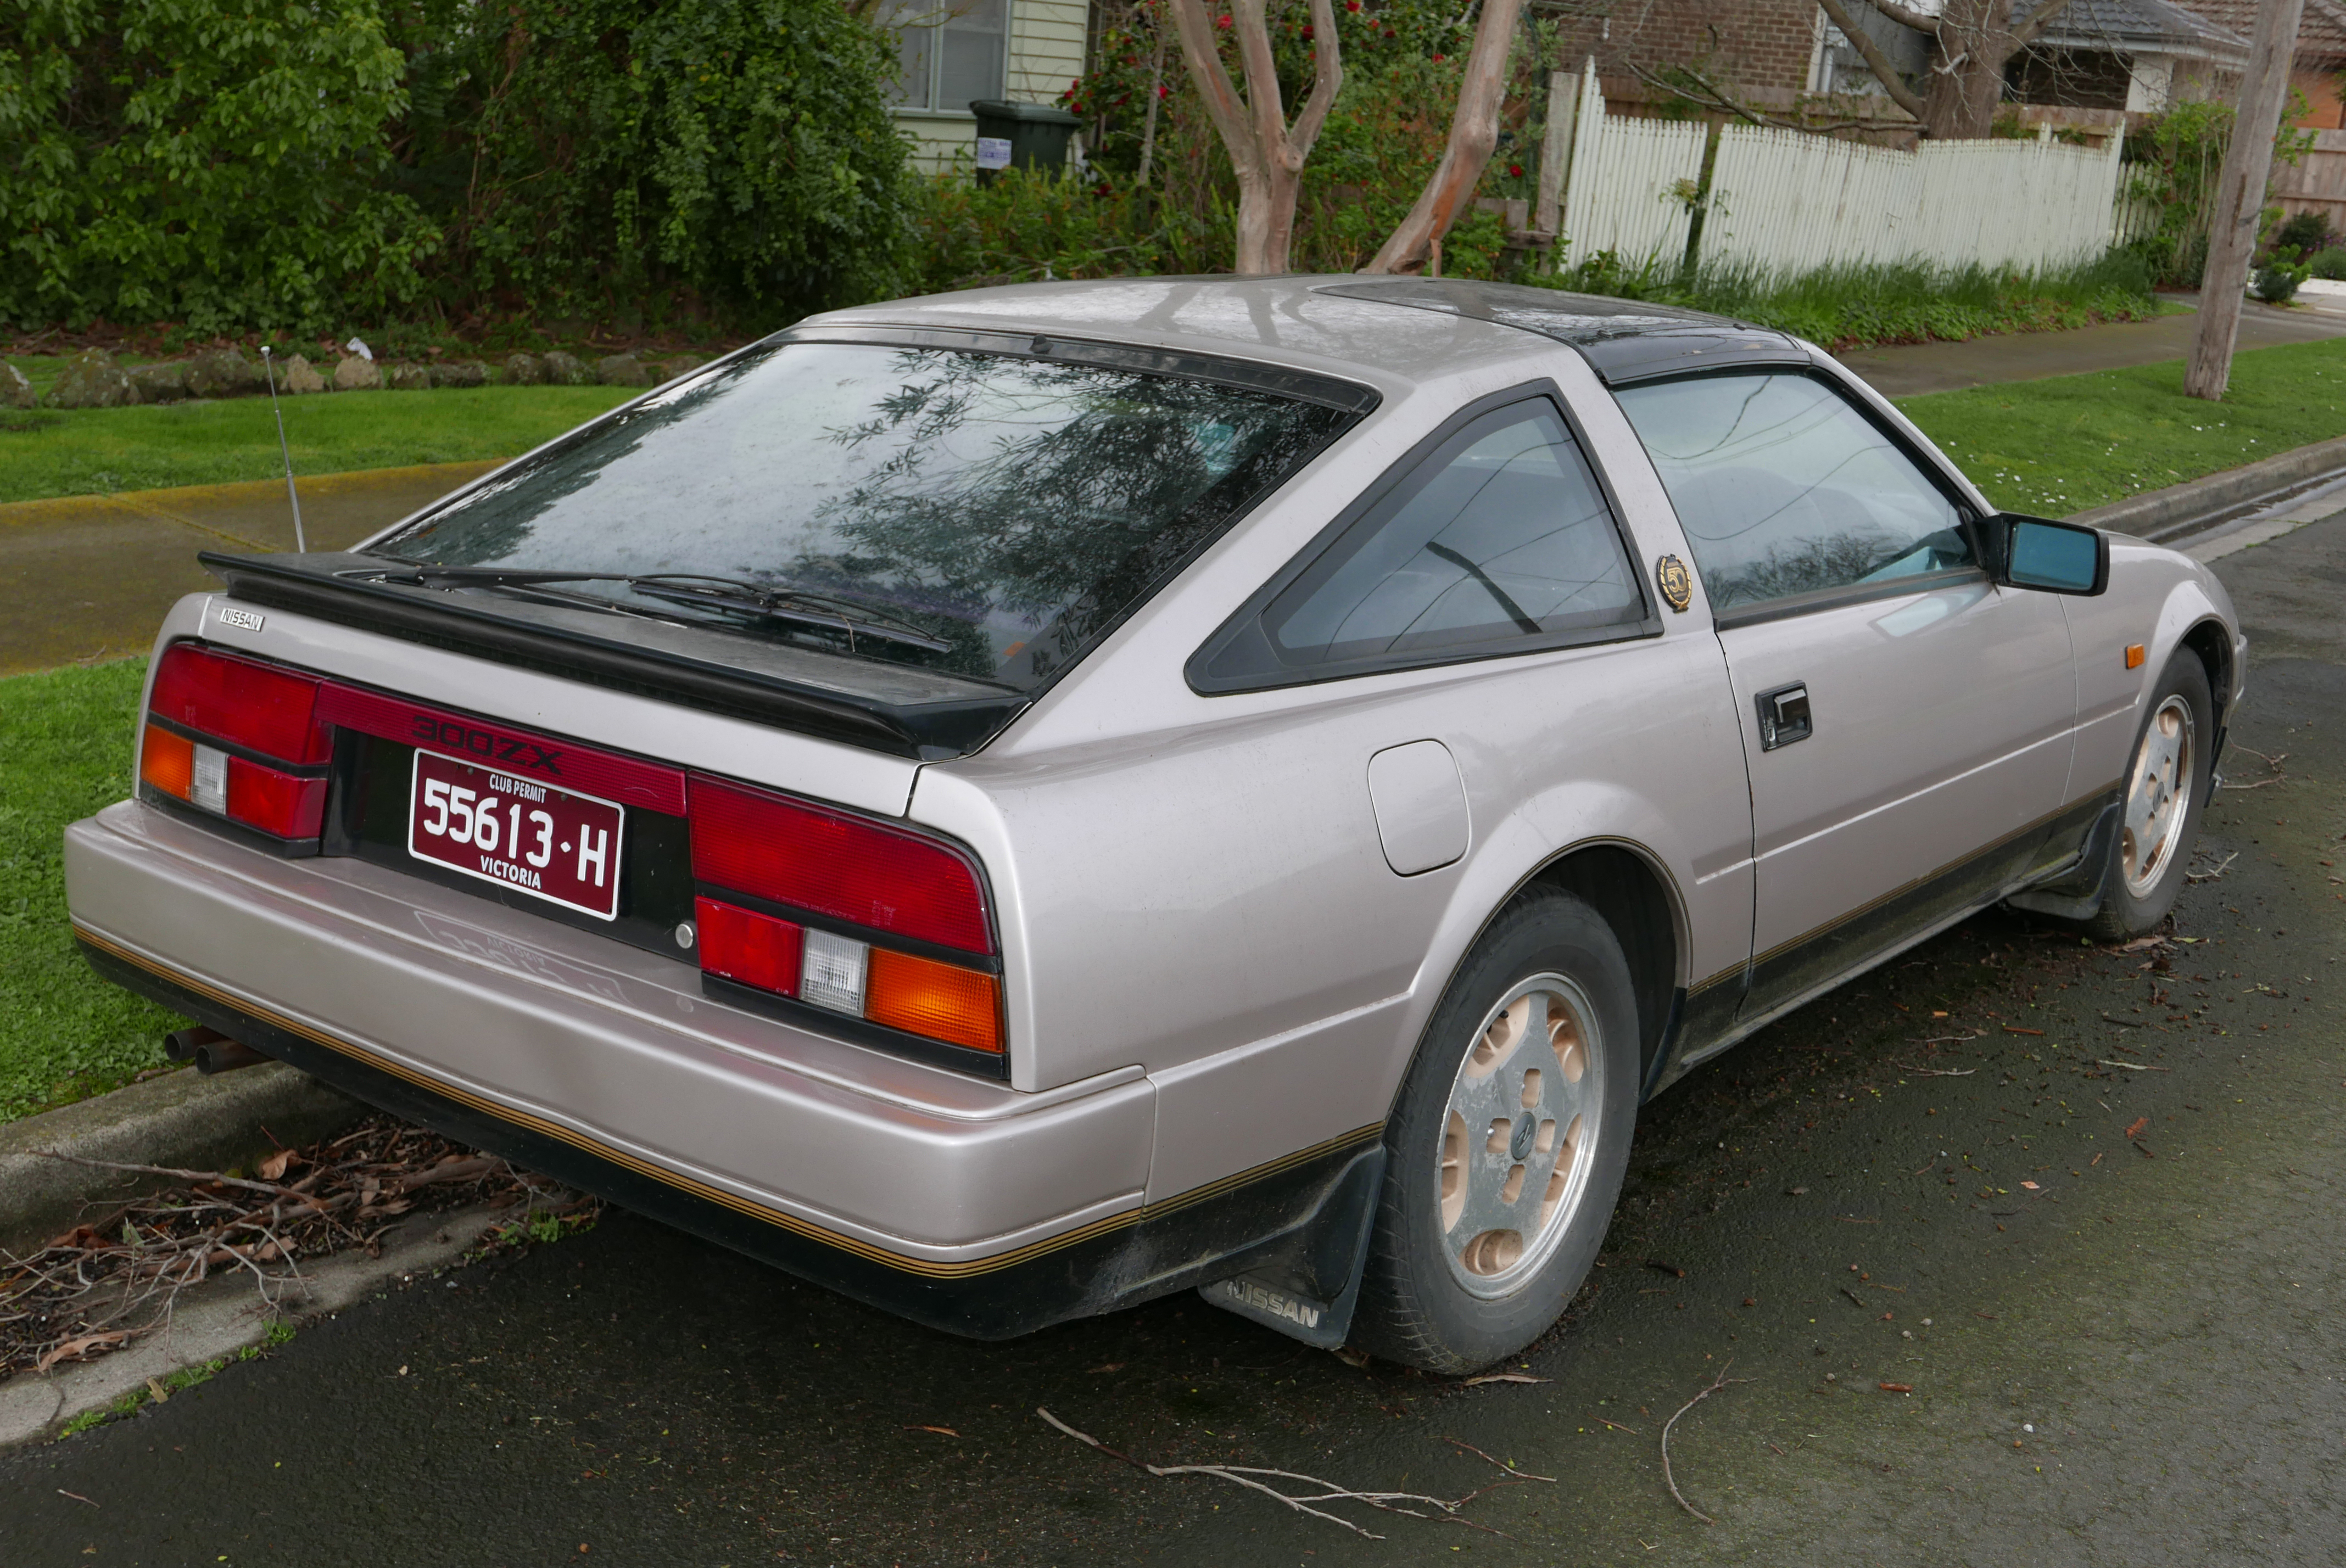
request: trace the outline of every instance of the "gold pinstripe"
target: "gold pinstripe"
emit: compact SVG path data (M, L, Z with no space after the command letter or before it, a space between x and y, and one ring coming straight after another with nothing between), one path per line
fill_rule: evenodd
M1370 1124L1158 1202L1147 1204L1003 1253L962 1261L936 1261L901 1254L837 1232L664 1167L560 1124L495 1103L468 1090L427 1076L398 1063L142 954L76 921L73 928L78 939L178 985L466 1106L552 1138L710 1203L801 1237L898 1270L934 1279L967 1278L1005 1269L1096 1237L1153 1220L1380 1135L1383 1124Z

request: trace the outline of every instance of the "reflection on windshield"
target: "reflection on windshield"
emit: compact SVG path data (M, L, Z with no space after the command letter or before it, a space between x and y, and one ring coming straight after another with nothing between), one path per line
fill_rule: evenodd
M1260 392L1088 364L940 349L795 342L765 349L669 390L436 511L377 547L403 562L604 574L616 580L566 584L565 598L591 596L622 608L1028 687L1054 675L1263 492L1328 441L1352 415ZM756 614L754 606L637 591L617 578L694 573L733 580L753 593L820 595L843 616L913 626L947 645L942 653Z

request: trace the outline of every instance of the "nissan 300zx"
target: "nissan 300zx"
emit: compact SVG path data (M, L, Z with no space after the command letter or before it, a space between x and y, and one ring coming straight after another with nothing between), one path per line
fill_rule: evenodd
M2241 680L2243 643L2223 588L2188 558L2086 527L2000 513L1898 412L1815 348L1774 331L1645 304L1432 279L1125 280L987 290L818 316L638 398L344 553L206 556L222 588L178 603L158 634L139 725L137 796L71 828L66 851L75 932L106 975L366 1100L923 1323L992 1339L1187 1289L1291 1336L1450 1371L1489 1364L1545 1329L1591 1268L1621 1182L1638 1106L1699 1062L1831 987L2000 900L2110 938L2149 929L2177 897Z

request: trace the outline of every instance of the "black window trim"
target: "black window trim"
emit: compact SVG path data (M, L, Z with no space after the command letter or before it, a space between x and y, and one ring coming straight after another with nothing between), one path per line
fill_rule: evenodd
M1184 676L1192 692L1209 697L1321 684L1371 676L1533 655L1581 646L1633 641L1659 636L1665 627L1638 564L1643 558L1617 493L1566 395L1554 379L1543 377L1482 396L1462 406L1382 471L1206 639L1185 663ZM1209 673L1212 660L1260 620L1278 597L1450 440L1489 412L1541 399L1549 403L1579 449L1608 511L1644 614L1639 621L1564 631L1452 651L1424 650L1365 657L1278 672L1220 678Z
M1909 460L1955 512L1958 528L1974 551L1976 564L1873 583L1861 582L1713 611L1714 630L1722 632L1843 606L1990 580L1977 509L1954 485L1937 454L1919 449L1902 432L1885 423L1863 397L1853 395L1844 373L1810 360L1795 364L1745 363L1708 366L1698 370L1647 376L1606 388L1618 403L1621 392L1688 382L1777 373L1799 375L1822 383ZM1694 547L1666 483L1660 486L1691 552ZM1698 556L1690 565L1709 593ZM1650 463L1654 461L1640 432L1637 439ZM1621 413L1634 433L1637 427L1625 406Z

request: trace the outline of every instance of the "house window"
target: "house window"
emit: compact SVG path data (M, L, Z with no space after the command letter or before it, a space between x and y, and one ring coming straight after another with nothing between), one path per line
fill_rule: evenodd
M894 102L903 109L967 113L971 100L1001 98L1005 87L1009 0L893 0L882 15L882 24L898 34L901 73L895 85Z

